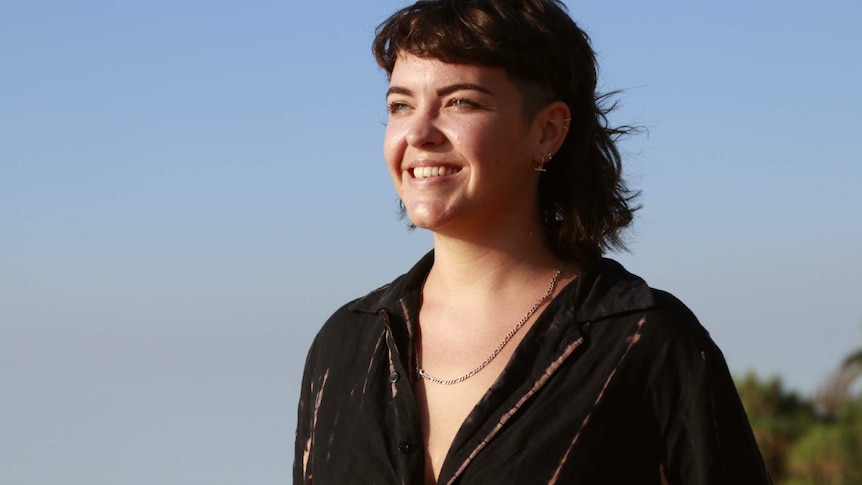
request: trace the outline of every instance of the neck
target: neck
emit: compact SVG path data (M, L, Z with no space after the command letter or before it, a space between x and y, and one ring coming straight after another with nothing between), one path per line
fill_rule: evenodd
M522 207L510 207L498 214L488 214L484 217L465 217L460 221L433 229L434 237L435 261L426 281L426 289L435 290L448 297L487 298L497 297L518 291L549 278L561 265L560 259L545 246L543 230L537 207L526 205ZM567 273L574 271L577 265L570 262L567 266Z
M460 292L474 293L479 292L498 292L507 288L515 288L544 277L560 268L561 261L543 245L541 229L537 229L520 233L514 232L515 237L489 239L471 240L434 233L435 262L427 283L438 289L445 291L455 289Z

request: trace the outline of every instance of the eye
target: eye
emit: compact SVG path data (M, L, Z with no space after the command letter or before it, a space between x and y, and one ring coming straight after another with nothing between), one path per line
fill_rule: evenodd
M449 103L449 105L455 108L460 109L470 109L477 108L480 106L473 101L465 98L453 98Z
M405 111L410 107L406 103L398 101L392 101L387 103L387 110L390 115L396 114Z

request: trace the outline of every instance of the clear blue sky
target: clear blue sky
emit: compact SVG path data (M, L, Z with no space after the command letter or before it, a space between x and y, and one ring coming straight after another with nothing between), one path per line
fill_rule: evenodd
M373 63L369 47L375 25L405 2L390 0L327 2L226 1L71 2L33 0L0 4L0 483L13 485L217 485L289 483L298 381L306 349L315 331L337 306L398 276L431 246L429 234L406 231L396 217L396 199L381 157L386 79ZM631 238L631 253L613 255L653 285L673 292L692 308L722 348L734 372L779 373L790 387L811 394L847 352L862 346L862 149L858 140L862 124L862 4L856 0L731 2L569 2L573 15L592 36L600 61L604 89L624 89L614 122L644 125L650 132L623 145L632 185L642 190L644 207Z

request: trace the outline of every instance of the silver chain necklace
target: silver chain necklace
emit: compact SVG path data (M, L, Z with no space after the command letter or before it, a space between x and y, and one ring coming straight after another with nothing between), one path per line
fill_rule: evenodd
M502 341L488 357L474 369L459 377L450 379L441 379L430 375L423 370L420 366L417 352L416 364L415 369L418 375L424 379L437 384L447 385L451 385L465 381L479 372L495 359L513 337L539 308L550 298L554 291L558 280L566 264L562 262L560 267L553 276L548 286L547 292L543 296L538 299L528 311L507 334ZM424 282L420 294L424 293Z

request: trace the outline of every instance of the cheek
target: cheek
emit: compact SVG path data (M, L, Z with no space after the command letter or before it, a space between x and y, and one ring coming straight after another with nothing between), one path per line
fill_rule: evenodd
M383 142L383 152L387 167L396 183L400 180L400 166L404 152L403 143L399 140L403 139L397 133L397 129L390 124L385 131Z

